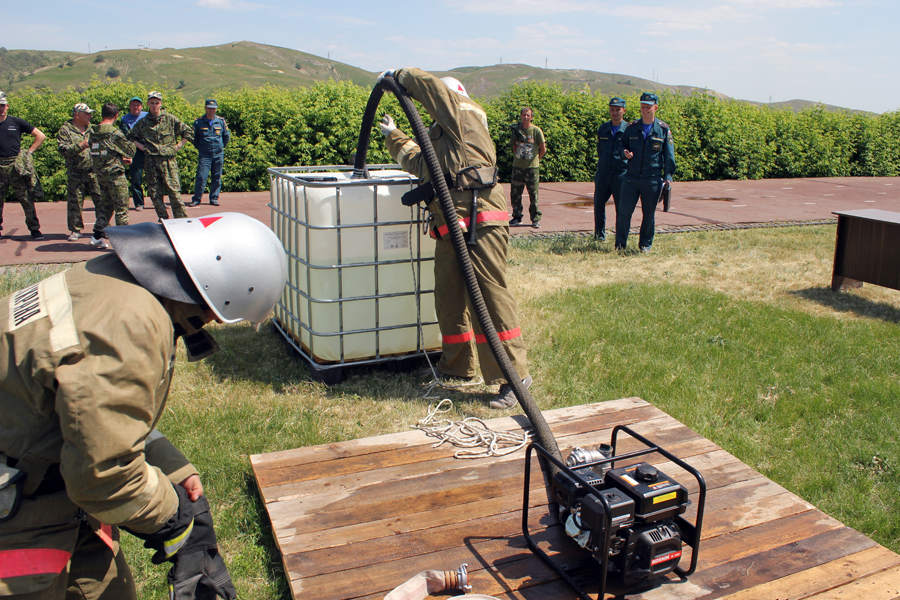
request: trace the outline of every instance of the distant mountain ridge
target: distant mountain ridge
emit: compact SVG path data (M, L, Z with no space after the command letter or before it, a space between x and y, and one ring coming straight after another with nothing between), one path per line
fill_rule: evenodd
M43 88L56 91L89 83L93 77L108 81L127 80L177 89L188 101L196 102L213 95L216 90L273 85L286 87L307 86L330 79L347 80L362 86L371 86L377 74L340 62L295 50L247 41L240 41L216 46L184 48L106 50L90 54L69 53L56 51L20 50L0 49L0 89L13 92L24 87ZM530 81L557 84L565 89L584 88L607 95L624 95L641 91L668 91L685 95L700 91L725 99L729 97L714 91L691 86L663 84L629 75L576 69L545 69L522 64L500 64L491 66L471 66L433 72L439 76L451 75L463 82L471 94L493 98L513 85ZM775 107L788 106L795 110L818 103L802 100L770 104ZM827 110L839 109L825 104Z

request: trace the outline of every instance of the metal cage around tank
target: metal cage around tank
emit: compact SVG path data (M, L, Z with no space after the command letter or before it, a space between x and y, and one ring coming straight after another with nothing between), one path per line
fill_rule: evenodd
M288 279L284 294L276 306L274 326L308 363L316 378L339 382L344 367L409 359L440 350L440 339L434 307L434 243L425 230L425 212L417 205L411 208L401 205L401 195L419 185L416 177L399 169L399 165L368 165L366 179L352 179L352 166L281 167L270 168L272 228L284 245L288 259Z

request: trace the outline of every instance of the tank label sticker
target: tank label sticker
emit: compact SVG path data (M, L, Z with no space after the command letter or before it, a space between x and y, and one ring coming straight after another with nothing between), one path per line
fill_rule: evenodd
M409 233L406 231L395 231L391 232L385 232L383 235L383 250L392 250L405 249L409 248Z
M682 556L682 551L678 550L656 557L651 560L651 566L655 566L662 563L670 561L671 560L678 559Z

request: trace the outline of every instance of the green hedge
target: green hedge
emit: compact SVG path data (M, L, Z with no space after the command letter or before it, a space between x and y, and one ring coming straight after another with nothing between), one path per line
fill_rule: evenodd
M674 135L678 165L677 180L749 179L834 176L900 176L900 112L870 115L826 111L818 106L797 113L699 94L688 97L663 93L657 117L668 123ZM268 189L268 166L348 164L356 147L362 115L371 90L346 82L329 81L307 88L266 87L218 93L219 113L229 122L233 139L227 149L223 179L224 191L256 191ZM608 117L608 97L582 89L565 91L558 85L527 83L514 86L497 98L483 101L497 149L501 180L508 181L511 167L510 126L517 121L521 106L533 107L534 121L545 133L548 151L541 164L542 181L591 181L596 167L595 131ZM56 93L27 89L10 95L10 114L26 119L49 137L35 158L49 200L65 198L65 166L56 148L55 134L70 116L72 105L82 101L97 109L105 102L116 102L124 112L131 96L145 97L153 87L163 92L165 108L188 124L203 113L202 103L192 105L171 88L132 83L104 83L95 78L89 85ZM191 193L198 155L190 144L178 155L183 191ZM368 155L368 163L392 162L376 129ZM393 115L400 128L410 130L395 98L385 95L379 111ZM626 120L639 119L638 92L627 97Z

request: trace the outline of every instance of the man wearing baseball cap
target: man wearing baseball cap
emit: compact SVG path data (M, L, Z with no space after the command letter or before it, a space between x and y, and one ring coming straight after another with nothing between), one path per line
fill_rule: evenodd
M613 97L609 102L609 112L611 120L601 125L597 132L597 145L598 161L595 178L594 200L594 238L600 241L606 241L606 205L612 195L617 216L619 212L620 194L627 166L627 162L623 153L623 143L625 131L628 124L623 121L626 108L626 101L619 97Z
M184 202L181 198L179 171L176 156L186 141L192 140L192 130L177 118L162 109L162 97L159 92L151 91L148 95L148 115L137 122L127 135L127 139L133 142L138 149L145 152L145 169L150 197L159 218L164 219L169 218L163 199L163 195L168 195L174 218L187 218Z
M221 190L221 180L224 158L224 149L230 141L230 134L225 119L216 115L218 107L216 99L207 99L205 105L205 114L194 121L193 126L193 138L192 142L198 151L198 166L195 181L194 191L191 202L186 206L195 206L199 205L206 186L207 179L211 174L209 200L211 205L219 206L218 198Z
M625 251L632 215L640 198L642 207L642 220L639 237L640 252L649 252L653 242L655 227L655 213L663 182L671 182L676 168L673 139L669 126L655 117L659 100L656 94L644 92L640 97L641 118L628 126L623 143L623 154L628 161L626 174L622 189L616 224L616 250Z
M136 150L131 163L127 167L126 176L130 186L130 191L136 211L142 211L144 207L143 182L142 183L144 169L145 153L140 150ZM142 110L143 102L140 97L136 96L129 101L127 113L121 117L119 127L122 133L127 136L136 123L145 117L148 113Z
M67 175L67 223L70 234L67 240L74 241L79 239L84 226L82 216L84 199L89 196L96 209L101 197L97 181L93 173L90 152L90 126L93 110L85 103L74 104L72 119L64 123L57 134L57 147L65 160Z
M39 129L22 119L8 115L9 103L5 94L0 91L0 233L2 233L2 214L4 201L8 190L11 186L24 210L25 222L34 241L44 239L40 231L40 226L31 195L33 190L42 192L34 170L31 156L41 145L46 137ZM22 133L34 136L34 141L28 149L21 150L21 137Z

